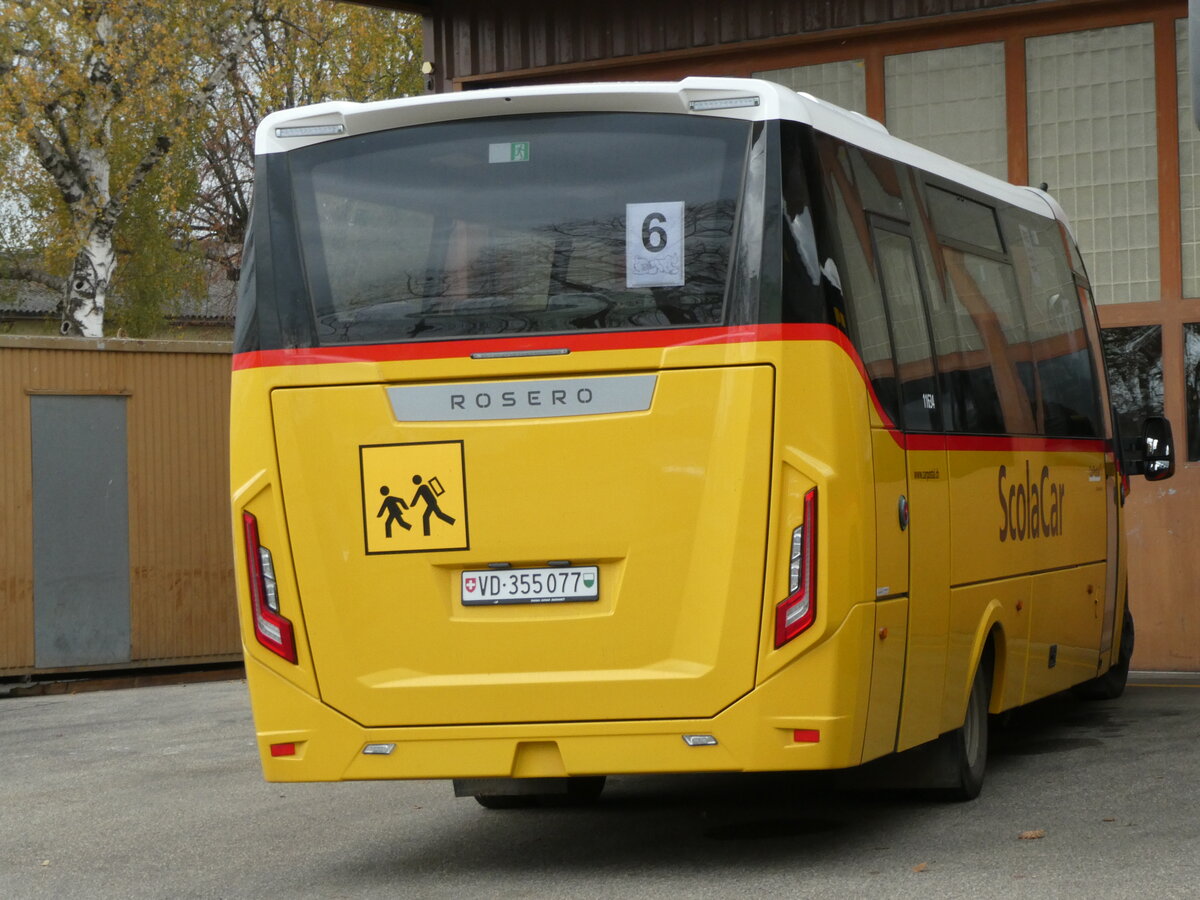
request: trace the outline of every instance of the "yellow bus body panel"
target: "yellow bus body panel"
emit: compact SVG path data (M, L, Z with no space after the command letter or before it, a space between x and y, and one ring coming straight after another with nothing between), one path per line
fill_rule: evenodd
M950 475L945 446L932 449L907 448L907 495L910 511L907 549L909 553L911 592L902 712L896 749L907 749L935 738L944 731L942 696L946 679L950 623L950 595L949 562L954 530L951 526L949 501Z
M808 770L846 767L860 762L871 677L874 619L872 607L862 604L846 619L834 640L826 641L724 711L712 718L598 722L534 723L406 728L365 728L295 686L251 655L246 664L265 778L271 781L316 781L469 777L546 777L587 774ZM688 747L683 734L713 734L716 746ZM273 757L271 744L295 743L295 756ZM363 754L367 744L396 744L390 755ZM819 740L795 741L795 731L818 732Z
M908 441L880 418L853 353L835 340L790 340L596 351L549 359L471 361L470 384L545 378L655 376L654 400L649 410L608 415L484 422L398 422L388 403L388 386L461 381L462 358L248 367L234 372L232 470L236 572L251 696L266 777L283 781L840 768L930 740L961 724L971 680L990 643L993 655L993 713L1097 675L1114 657L1099 654L1106 570L1104 454L1031 440L1022 445ZM499 563L536 567L554 560L599 566L601 590L597 602L479 607L461 604L461 572ZM273 552L282 613L296 626L298 665L281 660L255 641L241 538L241 512L257 516L262 543ZM818 527L816 621L782 648L774 645L774 607L787 595L790 535L801 524ZM430 520L438 549L424 550L421 515L409 516L413 534L385 536L382 486L414 508L411 475L440 472L442 510L455 524ZM817 523L804 523L804 495L817 489ZM716 747L688 747L683 734L713 734ZM911 524L900 530L898 491L910 501ZM396 744L389 755L363 755L368 743ZM272 744L295 744L292 756L272 756Z
M395 421L383 385L277 389L272 398L288 521L306 523L290 532L299 588L325 701L368 726L711 716L753 687L767 522L773 382L770 366L668 370L657 374L652 407L644 412L522 420L412 423ZM600 597L592 602L466 606L460 572L488 573L492 564L545 569L552 560L599 567ZM423 503L412 495L420 472L442 485L441 512L424 535ZM405 496L412 521L385 536L382 488Z

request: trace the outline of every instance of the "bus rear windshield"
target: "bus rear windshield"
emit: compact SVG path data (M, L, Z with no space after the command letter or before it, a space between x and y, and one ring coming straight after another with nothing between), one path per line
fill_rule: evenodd
M727 279L750 133L747 122L680 115L587 113L494 118L414 126L321 144L289 154L300 249L320 344L341 344L585 330L620 330L718 324L723 320Z

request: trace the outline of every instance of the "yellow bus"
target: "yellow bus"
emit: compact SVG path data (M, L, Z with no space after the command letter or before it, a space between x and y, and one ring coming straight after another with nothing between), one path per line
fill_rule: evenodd
M757 79L689 78L676 83L535 86L361 104L329 103L271 115L258 130L254 209L241 282L232 391L232 502L239 604L249 687L265 776L272 781L444 778L488 807L595 798L608 774L837 769L926 745L926 782L964 800L979 794L986 762L988 717L1067 688L1109 697L1122 691L1132 650L1120 512L1131 473L1159 479L1174 471L1169 424L1155 417L1126 453L1114 430L1088 277L1062 211L1045 192L1009 185L892 137L878 122Z

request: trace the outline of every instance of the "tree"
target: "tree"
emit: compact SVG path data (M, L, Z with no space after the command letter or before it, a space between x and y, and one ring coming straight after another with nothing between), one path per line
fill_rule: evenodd
M253 42L262 35L266 19L265 0L210 0L199 13L194 6L161 0L2 0L0 24L0 120L9 128L7 165L25 168L35 164L44 173L42 182L29 188L33 205L54 199L55 208L44 211L60 217L71 259L63 290L62 333L97 337L103 334L105 306L117 262L115 232L139 191L204 118L209 102ZM56 276L26 264L25 276L52 285ZM159 186L168 208L179 188L165 178ZM21 147L12 148L14 134Z
M229 77L208 100L212 124L199 148L201 183L190 211L189 230L192 238L203 245L208 258L223 267L232 282L239 276L241 249L248 220L253 172L254 132L263 115L277 110L334 99L363 102L417 94L425 89L419 68L421 57L421 20L414 16L349 4L306 0L275 0L259 38L249 47Z
M0 277L38 283L63 295L63 333L99 334L109 311L131 333L151 333L174 296L207 292L205 267L222 266L231 282L239 276L241 246L248 217L255 127L266 111L329 99L371 100L421 91L419 18L328 0L214 0L201 15L169 0L70 0L48 5L45 0L0 0Z

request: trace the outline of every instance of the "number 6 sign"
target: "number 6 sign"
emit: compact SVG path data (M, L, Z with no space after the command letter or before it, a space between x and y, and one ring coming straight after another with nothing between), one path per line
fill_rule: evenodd
M626 204L626 287L680 286L684 284L684 202L669 202Z

